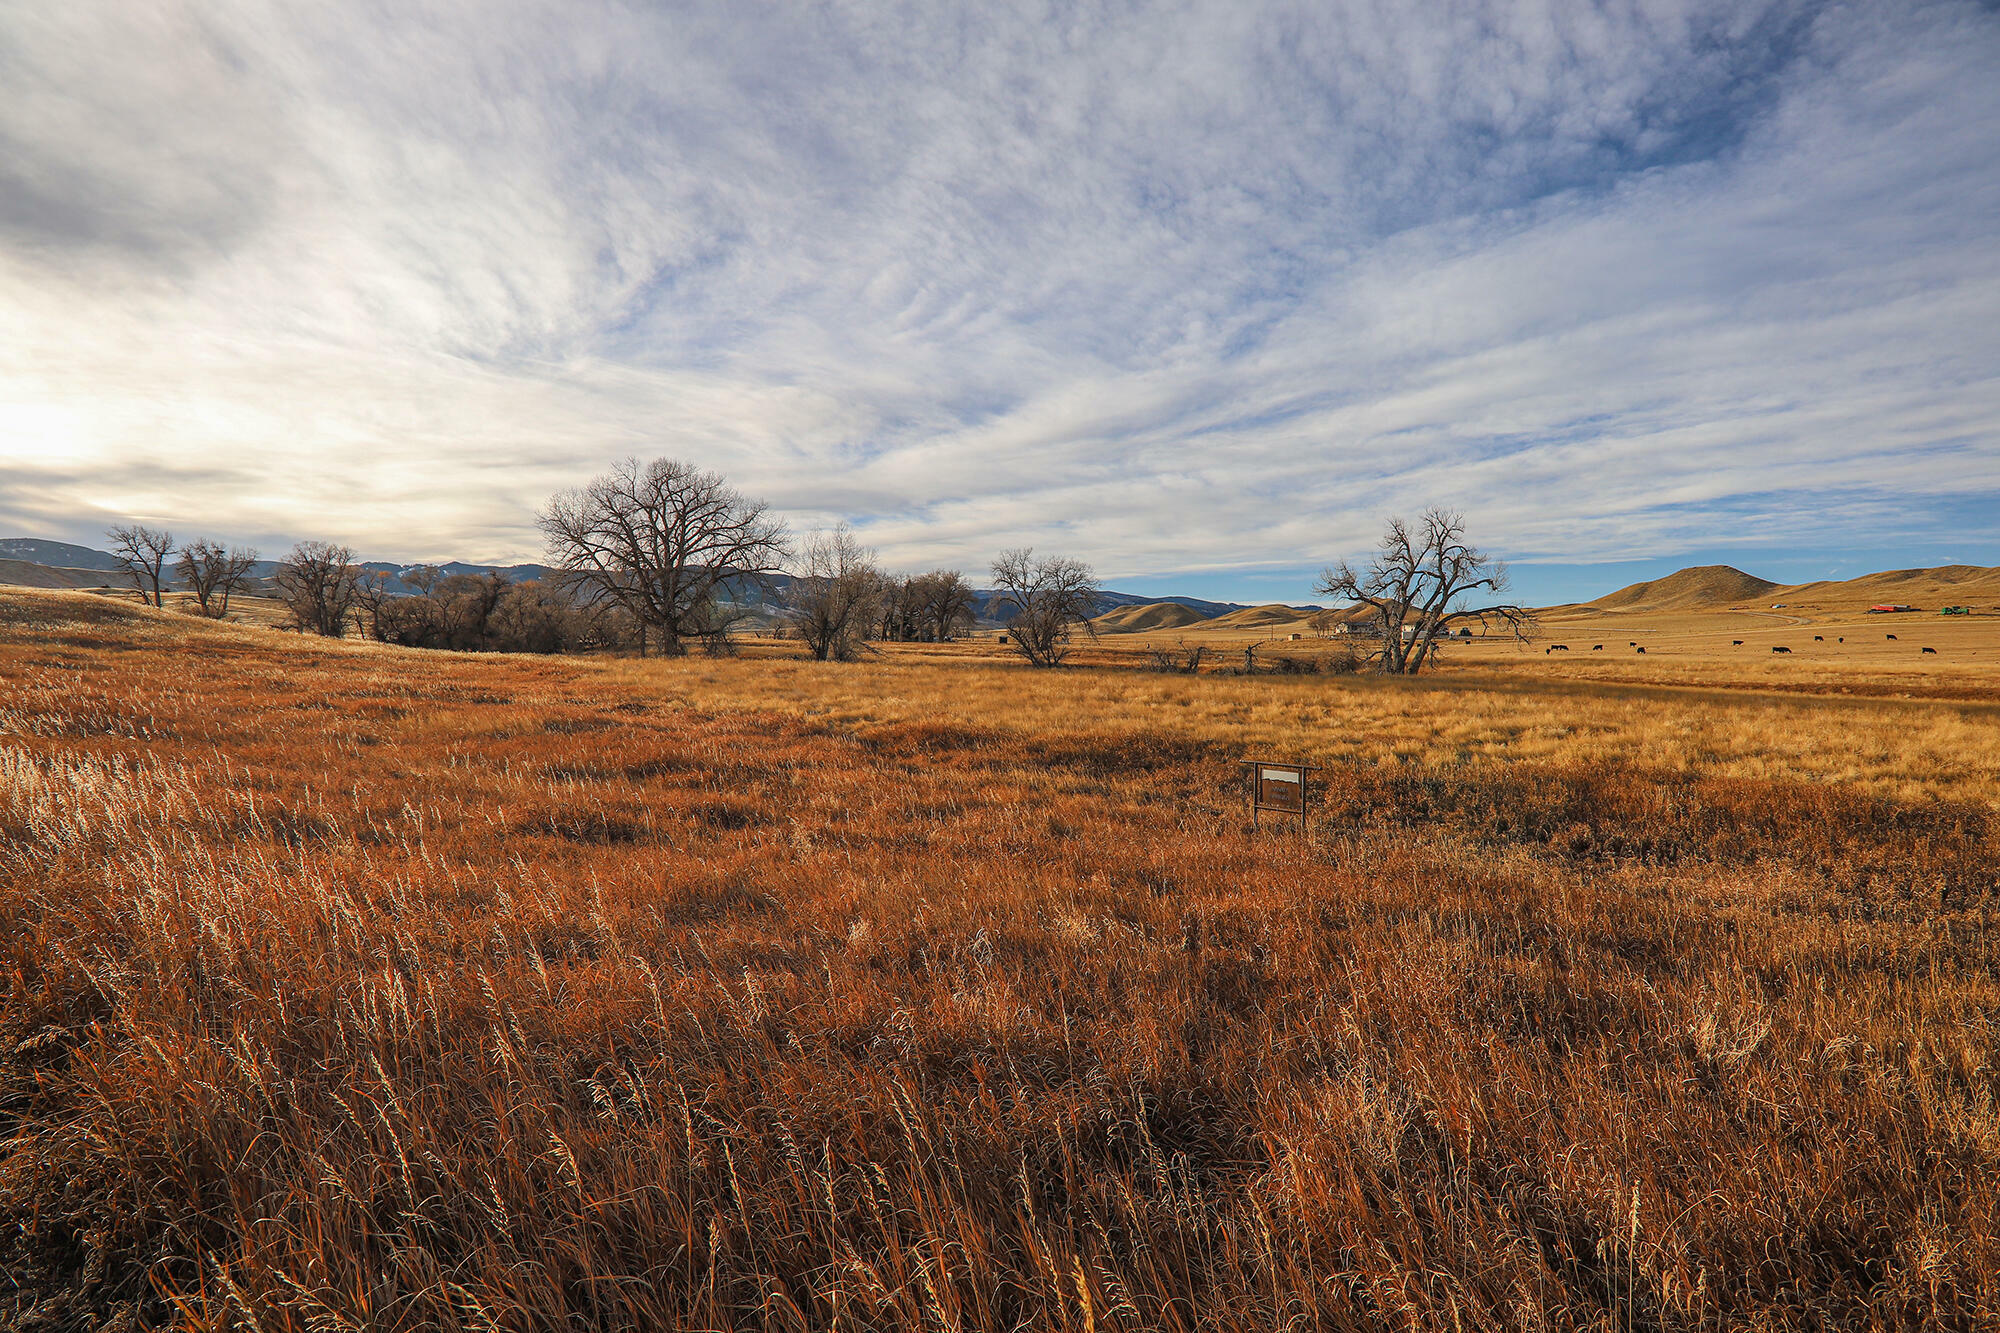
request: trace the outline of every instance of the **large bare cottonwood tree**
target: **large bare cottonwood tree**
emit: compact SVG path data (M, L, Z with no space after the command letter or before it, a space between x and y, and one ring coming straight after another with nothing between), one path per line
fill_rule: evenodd
M1526 607L1495 600L1509 586L1505 567L1465 541L1465 519L1456 512L1432 508L1413 527L1400 518L1392 519L1380 540L1375 558L1366 571L1357 571L1344 561L1324 571L1316 588L1319 594L1372 607L1371 628L1381 638L1377 665L1383 673L1415 675L1434 660L1441 639L1452 625L1476 620L1487 626L1500 624L1524 641L1534 630L1534 617Z
M176 574L182 586L194 594L200 615L219 619L226 615L231 596L247 586L259 555L255 549L227 548L210 539L199 539L182 546L176 566Z
M123 572L130 578L143 600L156 607L163 607L163 578L165 565L175 543L170 531L151 529L140 524L110 528L107 535L111 543L111 552Z
M729 616L720 609L727 595L778 571L788 549L787 532L763 502L746 499L719 476L679 460L662 458L643 465L629 458L581 488L557 494L538 518L552 562L568 585L591 605L619 605L641 626L640 652L645 653L645 630L657 634L663 653L681 655L690 639L715 639L726 629Z
M889 583L878 610L877 634L883 639L906 642L921 641L944 642L975 622L976 593L958 570L937 570L907 576Z
M804 542L785 617L816 660L853 661L863 653L867 633L880 617L880 609L889 585L875 563L875 553L862 545L844 523L831 530L814 530Z
M943 642L950 640L955 632L974 624L976 600L974 589L957 570L934 570L913 579L922 630L932 641Z
M1069 653L1073 631L1080 628L1094 639L1096 630L1091 618L1100 589L1093 571L1085 563L1062 557L1035 558L1031 547L1006 552L991 566L1001 605L1013 608L1014 613L1007 623L1009 639L1018 652L1036 667L1057 667Z
M354 562L351 549L321 541L299 542L278 566L271 579L275 590L299 629L334 638L343 637L358 600L362 571Z

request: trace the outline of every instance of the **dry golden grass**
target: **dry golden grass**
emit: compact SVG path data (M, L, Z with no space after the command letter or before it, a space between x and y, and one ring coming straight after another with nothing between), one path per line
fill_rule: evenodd
M1994 972L1996 714L1979 702L1821 699L1462 670L1431 681L1153 676L1111 664L1035 674L976 646L906 652L848 668L785 660L551 660L426 654L200 623L73 594L1 593L0 605L0 1314L18 1327L359 1328L1980 1328L2000 1317L2000 979ZM1245 829L1233 761L1264 748L1327 763L1327 813L1310 838Z

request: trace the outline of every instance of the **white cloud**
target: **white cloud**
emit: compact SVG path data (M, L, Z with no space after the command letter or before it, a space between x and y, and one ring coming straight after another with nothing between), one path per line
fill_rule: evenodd
M85 538L103 518L133 516L259 540L326 534L383 556L533 556L535 506L623 453L696 457L811 523L847 515L896 563L983 563L999 547L1031 542L1088 556L1107 572L1298 565L1366 546L1383 513L1444 500L1469 509L1486 544L1531 559L1609 559L1743 539L1746 511L1769 542L1920 533L1932 497L2000 492L2000 143L2000 18L1966 3L1873 10L1778 4L1463 4L1418 17L1395 5L1202 5L1050 16L1031 6L662 10L624 5L0 5L0 525Z

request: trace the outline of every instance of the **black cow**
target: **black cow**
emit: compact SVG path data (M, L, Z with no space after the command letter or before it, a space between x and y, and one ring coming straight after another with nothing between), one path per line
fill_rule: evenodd
M1636 653L1643 654L1646 652L1646 648L1642 646L1635 646Z
M1937 650L1930 647L1925 647L1921 649L1921 655L1937 655Z
M1604 645L1602 644L1593 645L1592 651L1603 651Z
M1770 651L1774 654L1789 654L1793 651L1787 646L1773 646Z
M1837 643L1844 643L1844 636L1837 637Z
M1888 641L1896 641L1898 637L1894 634L1888 634L1885 636Z
M1733 640L1732 642L1733 646L1741 646L1746 642L1742 640Z
M1824 642L1823 636L1815 635L1813 640L1816 642Z

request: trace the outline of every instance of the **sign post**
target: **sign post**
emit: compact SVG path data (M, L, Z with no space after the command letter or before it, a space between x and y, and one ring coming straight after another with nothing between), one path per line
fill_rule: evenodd
M1241 763L1250 770L1251 802L1254 828L1260 826L1261 813L1266 811L1298 818L1301 836L1306 832L1309 808L1308 773L1317 770L1318 766L1293 763L1245 760Z

